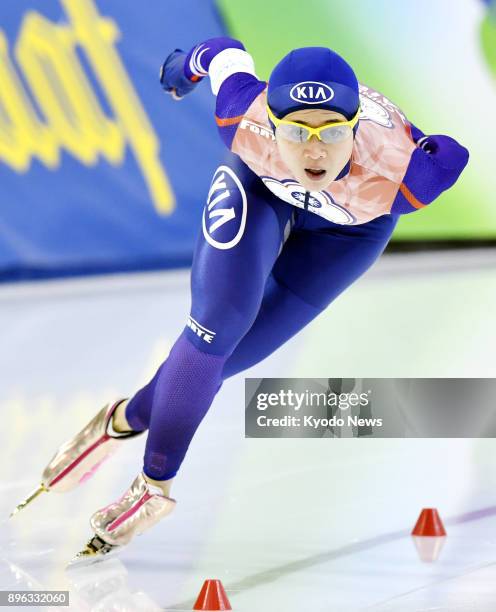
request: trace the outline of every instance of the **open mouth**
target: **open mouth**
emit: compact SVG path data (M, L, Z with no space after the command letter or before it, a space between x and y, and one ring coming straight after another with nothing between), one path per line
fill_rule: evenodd
M306 176L313 180L319 180L323 178L327 172L323 169L311 168L306 168L305 171Z

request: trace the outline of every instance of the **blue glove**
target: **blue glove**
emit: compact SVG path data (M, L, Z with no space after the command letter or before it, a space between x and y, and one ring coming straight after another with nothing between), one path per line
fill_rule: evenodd
M435 144L431 148L431 143L429 140L429 136L427 136L419 129L413 124L410 124L411 132L413 140L417 146L417 147L422 149L425 153L431 153L435 152Z
M468 150L450 137L443 135L426 135L414 125L410 123L412 137L418 148L422 149L426 153L435 157L437 162L442 166L451 169L465 166L468 160Z
M444 135L429 135L422 138L417 142L417 146L433 157L438 165L447 170L456 170L460 172L466 165L469 158L469 154L468 150L451 137Z
M172 95L175 100L179 100L194 89L198 82L194 82L189 80L184 73L184 66L187 54L180 49L176 49L168 56L161 68L160 73L160 82L164 90Z
M425 152L429 154L435 154L439 149L439 145L436 140L436 136L423 136L417 140L416 144L420 148Z
M422 149L425 153L431 153L435 152L436 146L430 142L429 139L430 137L425 135L422 131L413 124L410 124L411 132L413 140L417 146L417 147Z

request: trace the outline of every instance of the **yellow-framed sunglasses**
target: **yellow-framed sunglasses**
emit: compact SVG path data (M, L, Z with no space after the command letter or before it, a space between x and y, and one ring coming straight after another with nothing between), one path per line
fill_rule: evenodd
M291 142L302 143L308 141L313 134L321 141L326 144L337 144L347 139L358 121L361 109L359 108L355 116L349 121L329 123L319 127L315 128L296 122L280 119L274 116L269 106L267 105L268 116L276 127L276 134Z

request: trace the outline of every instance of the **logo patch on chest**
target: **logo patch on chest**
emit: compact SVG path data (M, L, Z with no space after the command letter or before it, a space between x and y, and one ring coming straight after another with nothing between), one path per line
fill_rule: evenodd
M356 220L350 212L335 202L330 194L324 191L312 191L308 200L309 210L337 224L346 225L354 224ZM305 196L305 190L300 184L293 180L287 179L280 181L272 177L264 176L260 176L265 185L275 196L288 203L296 206L300 208L304 208Z

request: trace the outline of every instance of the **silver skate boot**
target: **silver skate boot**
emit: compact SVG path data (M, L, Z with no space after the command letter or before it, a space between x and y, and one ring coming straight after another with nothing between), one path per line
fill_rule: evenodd
M90 522L94 535L88 542L83 550L79 552L69 564L68 568L95 563L112 556L130 542L133 537L142 533L157 523L161 519L171 513L176 504L176 500L164 495L160 489L148 483L141 472L119 500L99 510L92 515Z
M40 486L35 490L11 512L11 517L25 507L41 493L53 491L62 493L72 490L90 478L104 461L119 448L125 440L135 437L144 432L115 432L112 426L112 418L115 410L126 398L105 405L87 425L77 434L60 447L42 473Z

